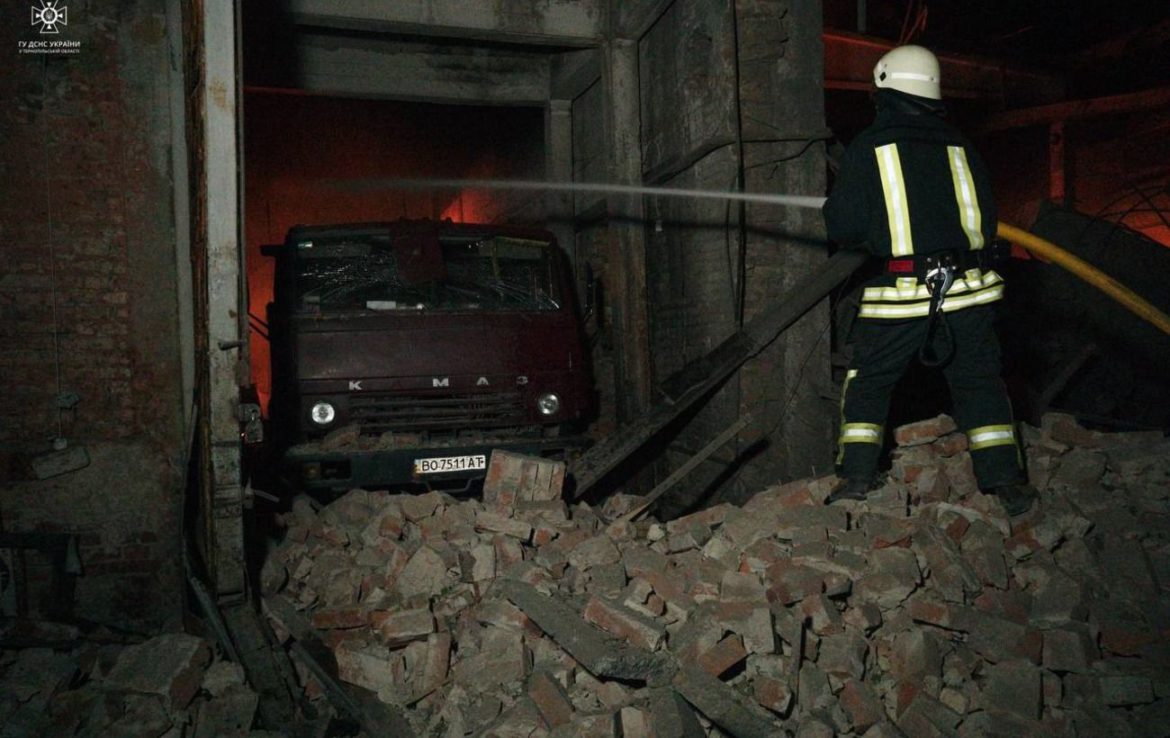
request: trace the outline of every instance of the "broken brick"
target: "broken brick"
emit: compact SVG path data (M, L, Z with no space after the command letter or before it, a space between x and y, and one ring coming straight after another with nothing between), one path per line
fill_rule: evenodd
M734 666L742 662L748 655L744 647L742 638L736 634L731 634L724 638L698 657L696 665L711 676L719 677Z
M527 693L548 725L553 728L571 723L574 715L574 708L563 687L547 671L535 671L530 678L527 687Z
M434 616L429 608L419 608L405 611L375 613L370 617L370 621L383 643L392 648L400 647L414 641L424 639L436 629Z
M946 415L940 415L936 417L900 426L894 430L894 441L900 446L915 446L933 442L958 429L953 419Z
M665 630L652 620L636 613L616 603L595 596L590 598L582 613L585 620L616 636L625 640L638 647L653 651L661 645L665 636Z

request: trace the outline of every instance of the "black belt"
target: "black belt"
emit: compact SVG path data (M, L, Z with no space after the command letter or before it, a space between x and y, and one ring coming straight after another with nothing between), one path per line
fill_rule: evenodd
M886 259L882 268L885 274L899 276L915 276L921 279L929 272L939 267L948 267L958 272L962 272L976 268L985 269L990 267L991 257L981 251L945 251L928 254L922 254Z
M916 254L911 256L887 259L884 265L884 273L891 275L916 276L926 285L930 299L923 340L918 352L919 361L926 366L938 366L949 360L955 349L954 337L945 319L942 308L948 291L953 283L956 274L974 268L981 268L988 263L981 252L967 251L944 251L927 254ZM941 352L935 350L936 328L940 331L946 350Z

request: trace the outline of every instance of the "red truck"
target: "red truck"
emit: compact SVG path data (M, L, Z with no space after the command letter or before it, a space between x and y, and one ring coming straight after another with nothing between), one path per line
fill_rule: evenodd
M292 228L282 245L264 247L263 252L276 258L274 300L268 307L273 386L269 409L271 433L284 474L300 489L317 490L423 485L429 488L459 489L484 476L491 450L502 449L536 455L552 455L583 444L578 432L593 409L592 377L565 259L551 234L543 230L423 220Z

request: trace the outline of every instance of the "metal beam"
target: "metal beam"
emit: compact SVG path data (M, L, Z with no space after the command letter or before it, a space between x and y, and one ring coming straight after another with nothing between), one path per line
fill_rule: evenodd
M349 30L388 32L431 37L466 38L533 45L569 47L597 46L602 37L604 17L602 6L605 0L546 0L536 3L525 0L497 0L493 2L469 2L463 0L288 0L288 11L296 24Z
M971 129L971 133L985 133L1087 118L1159 110L1170 110L1170 86L1133 93L1092 99L1071 101L1037 107L1008 111L989 116L977 126Z

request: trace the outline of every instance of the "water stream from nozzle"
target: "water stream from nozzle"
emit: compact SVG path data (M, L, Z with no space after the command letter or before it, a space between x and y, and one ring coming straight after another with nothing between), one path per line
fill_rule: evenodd
M354 192L400 189L487 189L609 193L628 195L642 195L740 201L817 209L822 207L826 198L821 196L736 192L613 184L607 183L561 182L537 180L490 179L388 178L357 180L329 180L330 186Z

